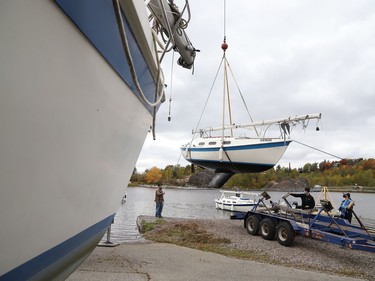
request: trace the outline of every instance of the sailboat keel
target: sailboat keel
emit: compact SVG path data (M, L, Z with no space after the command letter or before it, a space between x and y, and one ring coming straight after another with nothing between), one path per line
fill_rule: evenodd
M215 175L209 184L209 187L214 188L220 188L232 177L233 173L215 173Z

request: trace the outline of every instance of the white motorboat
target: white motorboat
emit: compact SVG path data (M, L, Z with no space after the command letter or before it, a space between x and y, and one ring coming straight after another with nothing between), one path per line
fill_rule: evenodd
M261 194L249 192L241 191L235 191L221 190L221 195L219 199L215 199L215 205L217 209L220 209L235 212L246 212L250 210L261 196Z
M164 98L164 81L160 63L162 49L156 31L152 31L145 2L138 0L37 0L33 1L3 0L0 4L0 35L1 39L0 58L0 129L1 133L0 152L0 280L64 280L95 247L113 221L127 187L132 172L157 109ZM169 39L164 50L177 50L181 53L180 64L186 68L192 68L195 52L183 29L180 25L181 17L177 8L166 0L154 0L147 4L163 12L162 18L169 14L168 20L161 21L154 16L159 27L171 31L164 38Z

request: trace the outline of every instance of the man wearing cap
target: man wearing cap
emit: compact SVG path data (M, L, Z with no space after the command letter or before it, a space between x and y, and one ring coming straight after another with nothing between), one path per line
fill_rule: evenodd
M301 206L297 206L297 208L305 210L308 209L313 209L315 206L315 202L314 198L310 193L310 188L308 187L306 187L304 193L288 193L285 197L289 196L290 195L294 197L300 197L302 201L302 205Z
M352 201L350 197L350 193L343 193L343 197L344 199L341 204L339 208L339 210L341 213L340 217L347 219L351 224L353 209L354 201Z

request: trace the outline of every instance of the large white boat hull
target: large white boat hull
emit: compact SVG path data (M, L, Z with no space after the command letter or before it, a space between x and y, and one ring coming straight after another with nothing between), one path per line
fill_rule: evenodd
M279 139L247 139L225 138L225 143L221 145L222 138L218 137L206 138L196 140L191 144L181 147L182 154L186 160L196 165L215 170L218 173L242 173L261 172L272 168L280 159L286 150L291 141L286 141Z
M0 1L0 35L1 39L0 58L0 129L1 133L0 154L0 280L38 280L65 279L78 264L95 246L111 223L125 193L127 185L151 123L151 114L121 75L121 70L116 69L111 63L71 20L55 3L47 0L31 1L12 1ZM154 94L155 84L146 82L149 93ZM86 6L97 5L97 1L88 1ZM120 60L119 65L127 65L123 58L114 58ZM112 6L112 1L101 2L107 4Z

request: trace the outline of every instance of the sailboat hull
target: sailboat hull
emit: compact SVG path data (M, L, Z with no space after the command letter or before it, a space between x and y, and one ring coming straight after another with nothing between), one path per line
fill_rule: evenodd
M122 55L123 51L111 1L59 1L55 3L47 0L31 1L12 1L0 2L1 71L0 80L0 130L2 134L0 145L0 254L0 280L64 280L94 248L112 222L118 208L146 136L152 118L148 108L141 102L133 88L128 65L125 57L110 57L114 54ZM138 78L146 96L154 97L156 85L152 78L151 64L146 63L143 56L149 47L137 43L135 36L145 37L147 29L136 28L135 24L126 23L133 56L136 60L136 65L144 75ZM134 1L137 10L128 12L134 16L132 22L148 22L144 2Z
M194 141L194 143L181 147L182 154L186 160L193 164L210 169L214 170L218 173L253 173L265 171L273 167L280 159L283 155L291 141L286 141L279 139L244 139L226 138L224 143L229 143L221 146L221 138L207 138Z

